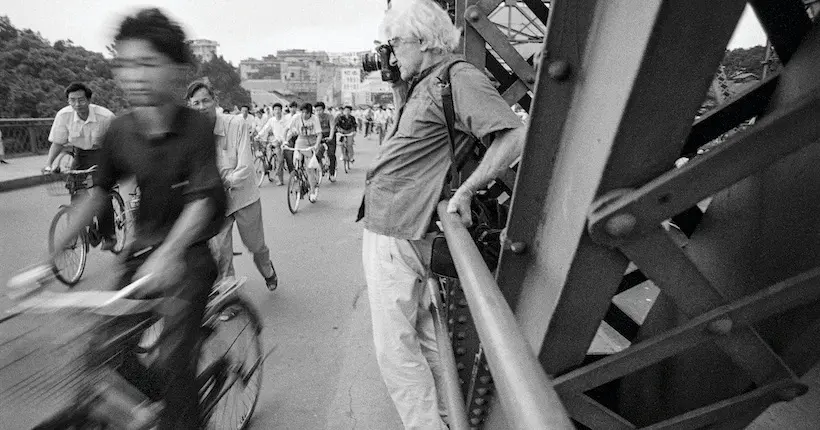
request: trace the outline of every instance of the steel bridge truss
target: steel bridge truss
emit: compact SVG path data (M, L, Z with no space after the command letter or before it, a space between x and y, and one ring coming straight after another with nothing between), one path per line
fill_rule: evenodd
M775 402L792 399L807 392L800 378L820 359L820 222L819 175L820 140L820 31L811 18L817 2L761 0L750 1L783 67L702 117L695 119L746 4L741 0L641 1L441 0L463 32L461 55L493 76L504 99L530 111L527 142L519 165L495 182L489 193L509 199L506 239L495 274L488 270L465 229L441 207L439 212L460 279L447 281L447 299L439 309L451 337L451 381L457 377L462 391L445 395L461 404L450 428L559 428L573 425L597 429L670 428L743 428ZM678 169L674 163L682 154L690 154L751 119L750 125ZM607 354L591 354L604 327L624 341ZM626 296L643 301L644 313L638 316ZM521 48L544 41L536 52Z

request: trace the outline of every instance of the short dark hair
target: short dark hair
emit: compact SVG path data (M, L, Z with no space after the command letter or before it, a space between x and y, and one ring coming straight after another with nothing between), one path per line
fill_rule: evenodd
M352 111L353 110L352 106L348 105L347 105L342 108L343 110L348 109Z
M185 99L190 100L196 92L202 89L206 89L210 96L215 99L215 94L211 86L207 83L200 80L198 80L191 83L188 87L186 91L186 95Z
M321 107L323 109L327 108L326 107L326 106L323 102L319 101L314 104L314 108L318 108Z
M301 111L303 110L311 114L313 113L313 105L309 103L303 103L299 109Z
M298 103L296 101L292 101L289 105L289 107L298 107Z
M250 106L246 104L244 104L240 106L240 110L242 108L247 108L249 112L251 110Z
M136 15L126 17L121 23L117 34L114 39L118 42L129 39L143 40L148 42L159 52L167 56L177 64L190 64L194 61L186 40L186 36L180 25L169 18L157 8L141 9Z
M283 108L282 104L277 102L272 105L271 109L273 109L277 107L279 107L281 109Z
M65 89L65 97L68 98L69 94L80 90L84 91L85 96L87 99L91 99L93 92L88 86L81 82L73 82L68 85Z

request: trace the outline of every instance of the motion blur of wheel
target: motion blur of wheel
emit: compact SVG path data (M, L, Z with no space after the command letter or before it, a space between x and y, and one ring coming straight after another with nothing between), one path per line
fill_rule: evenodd
M112 253L119 254L124 249L128 236L127 237L129 224L127 218L128 212L126 209L125 204L119 192L114 192L110 193L112 201L114 216L114 228L116 243L111 250Z
M86 264L89 247L87 240L86 234L82 233L64 249L57 253L55 241L57 236L62 236L62 233L68 229L70 223L71 213L71 208L67 206L63 206L57 213L52 220L49 231L49 237L48 247L50 255L55 255L54 262L52 269L58 280L71 288L78 283L82 275Z
M54 167L59 167L60 171L70 170L72 167L74 162L74 158L72 154L68 152L64 152L59 154L57 158L52 165Z
M255 173L256 171L257 179L257 185L259 188L263 184L264 178L266 174L265 162L262 157L256 157L253 162L254 168Z
M291 174L288 183L288 208L292 214L296 214L302 197L302 185L297 172L293 172L295 173Z
M211 430L243 430L248 426L261 392L263 351L260 335L262 329L261 320L254 308L241 297L236 297L225 302L216 309L216 314L224 317L207 319L208 323L204 326L198 376L199 394L206 424L205 428Z

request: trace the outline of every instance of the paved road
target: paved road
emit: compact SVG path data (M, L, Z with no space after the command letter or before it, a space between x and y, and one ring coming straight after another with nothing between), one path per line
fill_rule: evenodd
M264 390L251 428L321 429L389 429L401 427L376 367L370 336L370 316L360 260L361 226L354 222L364 180L364 170L375 154L376 140L358 139L356 168L348 176L341 172L337 184L324 183L317 204L309 204L305 199L298 215L291 215L287 208L285 188L266 183L261 189L266 238L280 278L280 287L274 294L267 291L247 252L235 259L237 274L250 276L245 292L264 315L266 329L263 334L266 349L275 345L277 350L265 366ZM16 270L34 262L45 250L48 224L56 209L67 198L48 196L44 186L0 194L0 221L2 225L2 246L0 250L0 286L4 284ZM85 277L79 288L88 288L114 278L107 266L114 260L110 255L92 249ZM245 251L236 234L235 245L238 251Z

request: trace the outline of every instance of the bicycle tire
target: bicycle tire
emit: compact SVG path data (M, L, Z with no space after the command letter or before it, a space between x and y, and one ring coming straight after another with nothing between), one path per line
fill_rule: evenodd
M264 178L267 173L266 165L265 164L265 160L261 157L255 157L253 162L254 168L255 173L256 171L257 177L257 187L261 187L264 181Z
M64 253L59 254L52 265L52 270L56 278L65 285L72 287L78 283L84 271L89 250L89 246L85 232L81 232L71 247L72 250L77 250L78 255L75 269L66 271L59 263L60 257L64 257ZM65 217L67 221L70 216L71 206L62 206L58 211L53 218L49 228L48 245L49 253L55 256L55 237L57 228L61 218Z
M116 191L112 191L110 194L112 198L112 205L114 213L114 227L116 238L116 243L110 251L117 256L125 247L128 237L128 227L127 210L122 196Z
M261 337L262 319L252 305L239 295L228 300L217 308L214 313L218 316L230 311L231 319L206 318L207 326L203 327L202 351L204 355L211 350L209 340L214 339L213 345L220 348L215 354L219 357L203 368L196 379L200 389L200 401L203 414L203 422L208 430L245 430L249 424L261 393L263 378L263 365L264 355ZM239 326L236 339L224 341L216 340L221 328L227 328L228 324ZM249 339L247 352L236 357L231 354L242 335ZM228 403L245 393L245 398L250 402L235 402L233 409ZM236 419L228 425L224 425L226 416ZM223 383L232 381L233 385L226 390ZM241 364L230 360L240 358L244 360ZM229 346L222 352L220 347L225 344ZM235 410L239 406L244 410ZM236 393L238 387L242 392Z
M270 182L274 182L274 177L270 174L273 169L277 164L278 159L277 155L274 151L268 160L268 165L267 163L268 169L267 175L269 183Z
M294 171L290 176L288 183L288 208L293 215L297 213L302 196L302 186L298 171Z
M56 158L52 165L54 167L59 167L60 170L63 171L72 169L74 162L74 155L70 152L61 152Z

